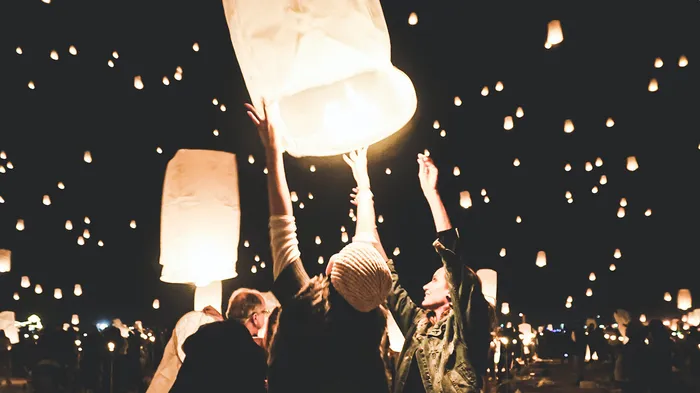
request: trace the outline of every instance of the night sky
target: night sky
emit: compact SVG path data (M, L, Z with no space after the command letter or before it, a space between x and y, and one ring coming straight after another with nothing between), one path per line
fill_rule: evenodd
M700 51L700 2L693 0L623 2L611 8L611 2L435 1L382 1L392 40L393 63L411 77L418 93L418 112L406 128L368 150L377 211L386 220L378 227L388 254L400 247L396 263L408 289L417 300L439 262L433 250L434 226L418 185L415 155L428 149L440 170L440 189L456 226L460 225L466 262L475 269L488 267L499 271L499 301L509 301L513 315L523 311L534 324L557 323L597 314L609 321L615 307L649 315L674 311L677 289L688 288L700 297L700 284L692 269L697 262L700 138L697 115ZM50 325L61 323L77 312L85 323L113 317L166 326L193 306L192 286L160 283L160 203L166 164L179 148L228 151L238 155L242 216L238 277L224 282L224 298L241 285L268 291L272 282L263 148L242 106L249 98L231 43L220 1L167 2L163 1L7 0L0 2L0 94L2 98L0 149L6 153L0 177L0 248L12 250L12 272L0 275L0 310L15 310L19 321L36 312ZM319 255L327 259L342 247L340 226L353 233L348 194L354 184L348 167L338 157L286 159L290 185L306 208L295 203L303 261L310 274L320 274ZM561 20L564 42L550 51L544 48L549 20ZM459 206L459 191L470 190L474 206L466 211ZM534 262L538 251L546 250L548 266L539 269ZM627 156L636 156L640 169L630 173L625 166ZM622 197L628 201L625 218L615 216ZM76 241L86 227L92 235L82 247ZM514 116L515 128L503 130L505 116ZM30 276L32 288L19 288L22 275ZM652 94L647 88L651 78L656 78L660 89ZM146 88L135 90L133 79L140 74ZM71 295L76 282L83 286L83 297ZM563 132L567 118L576 125L573 133ZM63 288L64 299L53 299L53 288ZM184 70L181 82L173 78L178 65ZM415 27L407 22L412 11L419 16ZM26 223L24 232L14 229L19 217ZM564 308L567 296L574 297L573 309ZM82 160L86 149L92 153L92 164ZM662 299L667 290L675 297L670 304ZM33 285L41 284L45 293L36 296ZM154 298L160 299L160 311L150 308ZM680 56L686 55L689 65L679 68ZM64 230L65 220L72 220L74 230ZM600 157L604 165L586 171ZM664 61L661 69L653 66L658 56ZM59 61L50 59L52 49L58 51ZM612 255L617 247L623 254L619 260ZM522 118L515 117L518 106L525 112ZM566 192L571 191L574 201L567 204ZM53 204L41 204L47 193ZM479 194L486 188L489 204ZM211 103L215 97L226 111ZM263 269L255 256L268 263Z

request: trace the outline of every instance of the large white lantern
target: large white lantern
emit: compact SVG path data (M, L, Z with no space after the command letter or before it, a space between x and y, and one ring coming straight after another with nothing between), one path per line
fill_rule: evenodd
M684 311L689 310L692 306L692 298L691 293L689 289L679 289L677 297L677 308Z
M396 132L409 122L416 110L417 102L415 90L410 79L391 63L391 46L387 26L379 0L223 0L224 9L236 55L253 104L260 112L263 97L269 102L287 151L294 156L329 156L343 153L378 142Z
M11 251L9 250L4 249L0 249L0 273L4 273L12 271L11 270Z
M161 219L161 248L160 263L163 267L160 280L170 283L194 283L198 286L205 286L212 282L235 277L240 233L240 210L237 168L235 155L223 152L203 150L179 150L168 164L166 171L163 192Z
M206 306L211 306L221 313L222 305L222 281L214 281L205 286L197 287L196 286L194 300L194 311L202 311Z
M476 273L481 280L482 286L482 292L487 301L494 307L496 306L497 294L497 271L490 269L479 269Z
M0 313L0 330L4 331L5 335L13 345L19 343L19 332L16 326L15 321L15 313L11 311L4 311Z

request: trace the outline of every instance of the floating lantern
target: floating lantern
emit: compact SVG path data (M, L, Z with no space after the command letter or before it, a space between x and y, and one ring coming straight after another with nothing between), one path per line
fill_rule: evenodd
M390 39L380 0L338 0L331 7L326 3L278 2L274 4L255 0L224 0L223 5L234 49L254 106L262 113L262 97L269 101L269 114L274 117L286 151L293 156L330 156L348 152L377 142L397 132L413 118L417 103L416 94L411 80L391 63Z
M23 231L25 228L25 224L23 219L18 219L16 223L16 230L21 231Z
M665 292L664 297L664 301L669 302L673 301L672 300L672 294L671 296L670 292Z
M515 158L513 162L513 166L516 167L520 166L520 160L517 158Z
M516 111L516 117L518 118L522 118L524 115L524 111L522 107L518 107Z
M321 236L316 236L315 239L315 244L320 245L322 242L321 238L319 237Z
M38 283L35 287L35 292L36 294L40 294L43 293L43 289L41 285L39 284Z
M194 52L198 52L200 48L198 43L196 42L194 43L193 44L192 48Z
M78 297L82 295L83 293L83 292L82 288L80 284L75 284L74 289L74 295Z
M596 280L596 276L594 272L591 272L589 276L589 281L591 281L592 282Z
M314 173L316 172L316 168L315 165L310 165L309 169L310 171L310 172Z
M321 256L319 256L318 261L317 259L318 264L323 264L324 262L324 258Z
M201 286L214 281L219 281L235 277L238 245L240 236L240 209L236 158L233 154L214 151L180 149L167 166L164 183L161 218L161 252L160 263L163 267L161 281L172 283L196 283Z
M639 318L639 321L642 323L646 323L647 319L645 314L641 314Z
M56 288L54 291L54 298L57 299L62 299L63 296L62 291L60 288Z
M571 164L567 163L565 166L565 171L569 172L572 168Z
M65 186L63 182L58 182L57 185L58 188L62 190L65 189Z
M615 124L615 123L612 117L609 117L606 122L606 127L610 128L614 126Z
M6 249L0 249L0 273L6 273L11 271L11 251Z
M409 16L408 20L408 24L412 26L415 26L418 22L418 17L416 13L414 12L412 12Z
M481 196L485 196L487 195L487 191L486 189L482 189L480 193L481 193Z
M575 130L573 122L571 120L567 119L565 122L564 127L564 132L567 133L571 133Z
M599 182L602 186L603 185L607 184L607 176L605 175L601 175Z
M70 54L74 56L78 54L78 52L75 46L71 45L68 50Z
M522 218L519 216L517 216L516 219L516 223L520 224L522 222Z
M349 237L347 233L348 232L342 232L341 235L341 240L343 243L347 243L349 241Z
M486 95L487 97L489 93L489 89L488 86L483 86L482 90L481 91L481 95L485 97Z
M455 96L454 99L454 105L458 107L462 105L462 101L460 97L459 96Z
M689 289L679 289L677 297L677 308L680 310L685 311L692 308L692 298L691 293Z
M657 80L654 78L652 78L649 83L648 86L648 91L650 92L654 92L658 91L658 87L659 88Z
M514 126L513 123L513 117L511 116L507 116L504 118L504 122L503 127L505 130L512 130Z
M20 297L18 293L16 291L13 295L13 299L16 300L16 301L20 299Z
M682 68L687 66L689 62L686 56L685 55L681 55L678 62L678 66Z
M440 128L440 124L438 120L435 120L433 124L433 128L436 130Z
M563 32L561 26L561 22L558 20L553 20L548 23L548 31L547 36L546 43L550 45L550 47L560 44L564 39Z
M609 269L612 273L613 272L616 270L616 265L614 264L610 264Z
M590 172L593 168L593 166L591 162L586 162L585 165L585 170L586 172Z
M298 202L299 199L297 193L295 191L291 191L290 194L290 198L292 202Z
M78 314L73 314L71 318L71 324L76 326L79 325L80 321Z
M663 65L664 64L662 59L659 57L657 57L654 62L654 67L657 68L661 68Z
M593 294L593 292L591 288L588 288L586 291L586 295L587 297L591 297Z
M545 251L538 251L536 259L536 266L541 268L546 266L547 264L546 255Z
M139 90L141 90L145 87L144 86L141 76L135 76L134 79L134 87Z
M24 288L28 288L31 286L30 279L28 276L22 276L21 279L21 287Z
M639 167L638 163L635 157L633 156L631 156L627 158L626 162L626 166L627 170L631 172L636 171Z
M396 247L393 251L393 255L396 256L400 255L400 251L399 247Z
M501 313L505 315L508 315L510 312L509 303L505 302L501 304Z
M130 223L130 228L134 229L138 226L137 225L135 220L131 220Z
M573 302L573 298L572 296L568 296L566 301L567 303L571 303Z
M90 224L91 222L90 218L87 216L85 216L84 219L84 223L86 224Z
M71 221L72 220L66 220L65 225L65 229L70 231L71 230L73 229L73 225Z
M155 309L159 309L160 307L160 303L158 299L154 299L152 304L152 308Z
M504 86L502 82L500 81L498 81L495 86L495 90L499 92L503 90L504 88Z
M482 292L485 298L492 306L496 307L497 297L497 292L498 276L496 271L491 269L479 269L476 273L481 280L482 288Z
M163 85L168 86L170 83L170 81L168 77L167 76L163 76L162 81Z
M83 234L82 236L86 239L89 239L90 238L90 234L89 229L84 229Z
M469 191L464 191L460 192L460 206L465 209L467 209L472 206L472 202Z
M250 164L254 164L255 163L255 159L253 155L249 155L248 157L248 161Z
M103 247L104 246L104 242L101 240L100 239L97 243L97 244L99 247Z
M620 259L622 255L621 252L621 251L618 247L616 250L615 248L614 254L614 258L616 259Z
M91 151L90 153L90 151L85 151L84 154L84 162L89 163L93 162L92 161Z
M645 216L648 217L652 215L652 211L651 209L647 209L645 212Z
M499 253L500 258L501 257L505 257L506 255L506 248L502 248Z
M35 83L33 81L29 81L28 84L28 88L32 90L36 89L35 88Z
M195 288L194 299L194 311L202 311L205 307L210 306L214 307L220 314L222 311L222 296L223 290L221 281L214 281L204 286L198 286Z

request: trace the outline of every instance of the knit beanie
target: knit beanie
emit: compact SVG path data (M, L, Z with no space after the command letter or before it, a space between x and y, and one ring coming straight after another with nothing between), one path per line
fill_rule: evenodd
M352 307L361 312L369 312L385 302L392 285L391 275L385 260L372 244L363 242L352 242L330 258L332 265L330 275L332 285L338 292Z

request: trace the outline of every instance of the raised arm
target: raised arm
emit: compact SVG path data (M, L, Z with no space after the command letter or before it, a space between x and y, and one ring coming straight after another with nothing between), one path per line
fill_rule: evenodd
M265 150L268 173L267 183L270 215L270 232L273 263L273 270L275 282L283 276L285 284L275 293L278 298L284 298L295 295L298 290L309 280L301 262L296 231L296 226L289 189L286 178L283 157L284 152L281 142L281 138L275 131L274 124L269 120L268 107L263 101L264 112L262 117L251 104L246 104L247 113L257 128Z

